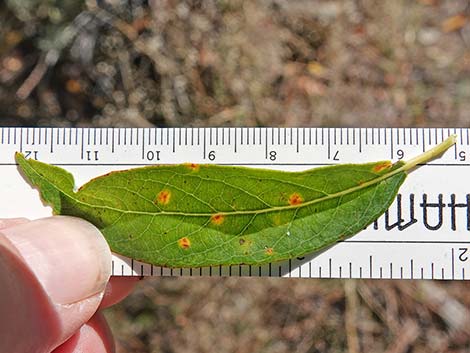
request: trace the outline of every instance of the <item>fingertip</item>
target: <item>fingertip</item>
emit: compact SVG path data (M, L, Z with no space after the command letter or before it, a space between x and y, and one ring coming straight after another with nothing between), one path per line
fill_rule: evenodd
M53 351L53 353L78 353L82 352L93 353L115 353L115 346L111 331L104 317L101 313L96 313L88 322L83 325L77 333L64 343Z
M106 308L115 304L119 302L129 295L135 287L137 283L141 280L140 277L130 277L112 276L109 281L107 285L103 299L100 305L100 309Z
M2 230L3 234L10 240L42 284L53 302L57 304L70 304L92 296L104 290L111 273L111 253L107 243L97 228L90 223L78 218L65 216L55 216L19 224Z

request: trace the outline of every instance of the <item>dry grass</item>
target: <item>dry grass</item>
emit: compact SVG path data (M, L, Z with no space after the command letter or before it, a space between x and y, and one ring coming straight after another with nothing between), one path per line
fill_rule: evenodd
M470 96L470 31L468 3L462 0L377 1L369 0L321 1L156 1L109 2L105 8L98 8L93 1L31 0L32 9L21 9L21 1L9 0L0 4L0 113L2 125L113 126L356 126L469 126ZM144 281L130 298L106 313L121 347L119 352L370 352L466 352L470 344L468 284L456 282L367 281L212 278L164 278Z

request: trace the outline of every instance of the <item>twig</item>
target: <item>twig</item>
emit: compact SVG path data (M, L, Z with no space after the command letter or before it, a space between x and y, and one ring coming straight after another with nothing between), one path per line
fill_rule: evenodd
M348 353L359 353L360 351L359 338L358 340L357 327L358 317L357 313L358 303L358 298L355 280L346 280L344 285L346 302L345 321L345 327L347 339L348 349Z
M23 100L29 97L29 96L42 79L46 73L49 66L46 62L46 56L42 55L39 59L36 65L30 74L17 91L16 95L19 99Z
M404 353L408 352L410 347L415 341L418 337L420 332L419 327L415 322L411 320L407 320L397 334L396 339L390 347L386 351L386 353Z

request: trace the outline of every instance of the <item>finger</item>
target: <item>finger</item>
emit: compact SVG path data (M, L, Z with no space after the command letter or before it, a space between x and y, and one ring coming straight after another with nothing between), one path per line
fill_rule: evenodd
M111 332L102 314L98 312L87 323L82 326L78 332L63 344L53 351L53 353L79 353L83 352L92 353L113 353L115 350L114 343Z
M138 277L128 277L112 276L109 281L106 288L105 294L101 303L100 308L105 308L115 304L123 299L134 289L135 285L139 282L140 278Z
M0 352L49 352L67 339L94 314L102 299L105 287L110 275L111 265L111 256L108 245L98 230L89 223L77 218L58 216L28 222L0 230L0 298Z
M3 229L17 225L29 222L29 220L25 218L15 218L1 219L0 217L0 230Z

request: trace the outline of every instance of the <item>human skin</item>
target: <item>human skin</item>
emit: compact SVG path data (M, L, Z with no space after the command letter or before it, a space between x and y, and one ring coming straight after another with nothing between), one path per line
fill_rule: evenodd
M56 216L32 221L21 218L0 220L0 352L23 353L63 353L84 352L95 353L114 352L114 342L108 326L100 310L121 300L132 290L138 278L111 277L111 253L107 244L99 231L90 223L74 217Z

